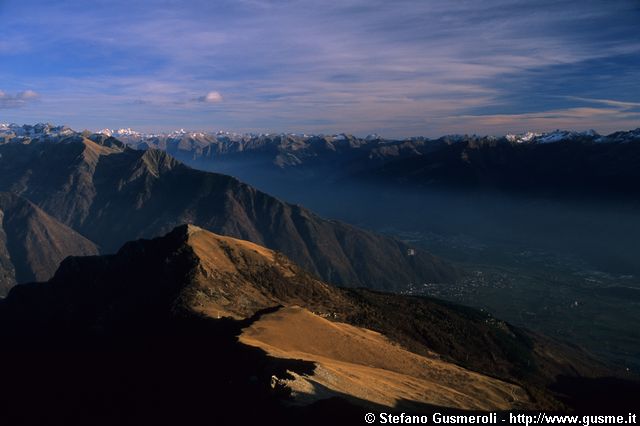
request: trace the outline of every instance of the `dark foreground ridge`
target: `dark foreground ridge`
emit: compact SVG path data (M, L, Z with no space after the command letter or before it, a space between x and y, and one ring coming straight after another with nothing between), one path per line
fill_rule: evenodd
M78 423L91 424L242 424L249 422L294 424L311 419L320 424L344 416L360 423L364 413L394 410L339 393L303 407L287 404L287 387L272 387L271 377L287 378L294 374L312 377L317 366L314 362L277 358L260 349L237 342L242 330L280 306L294 304L312 311L333 312L339 321L376 330L416 354L428 356L521 386L529 396L521 409L569 410L590 408L588 402L599 398L598 409L627 410L637 399L638 385L618 379L615 387L604 389L591 377L603 377L613 373L582 352L515 327L474 310L428 298L409 297L354 289L339 289L320 282L282 256L247 242L221 237L193 226L181 226L162 238L127 243L116 255L68 258L49 282L17 285L0 304L2 383L0 395L6 424ZM399 399L394 409L422 413L444 408ZM221 309L227 318L216 318Z

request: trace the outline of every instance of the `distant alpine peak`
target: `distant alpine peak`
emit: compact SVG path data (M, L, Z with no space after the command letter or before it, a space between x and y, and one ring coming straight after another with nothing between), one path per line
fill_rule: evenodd
M547 133L528 132L519 134L508 134L504 137L510 142L517 143L552 143L576 139L579 138L602 139L598 133L595 130L591 129L589 130L580 132L564 130L557 130Z
M348 138L344 133L340 133L333 136L332 138L334 141L338 141L347 140Z
M0 124L0 137L21 138L30 138L48 137L69 136L75 134L76 132L70 128L64 125L56 126L50 123L40 123L33 125L19 125L14 123L8 124Z
M107 136L119 137L124 136L143 136L143 134L136 131L130 128L123 128L115 130L114 130L107 128L103 129L98 132L99 134L103 134Z
M542 134L541 133L529 132L525 132L527 133L519 134L508 134L504 137L510 142L515 142L519 143L528 142L532 141L535 138L542 136Z
M606 136L601 136L595 140L597 142L607 142L628 143L632 141L640 141L640 128L636 128L636 129L628 131L622 131L616 132Z
M202 137L207 135L224 136L240 136L236 134L222 131L202 132L186 130L182 128L168 132L146 133L137 131L130 128L111 129L105 128L96 133L117 138L139 138L146 139L144 138L167 137L173 138L186 137Z

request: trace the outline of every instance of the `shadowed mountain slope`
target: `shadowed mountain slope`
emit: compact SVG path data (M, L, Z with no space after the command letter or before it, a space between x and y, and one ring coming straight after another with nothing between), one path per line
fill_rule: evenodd
M99 253L96 245L68 227L54 219L29 201L10 193L0 193L0 296L4 296L12 286L18 283L38 280L43 281L51 278L62 260L66 257L72 255L90 255Z
M367 182L383 182L421 187L445 187L476 190L498 190L510 193L588 198L614 197L632 201L637 198L638 188L634 183L639 178L637 165L640 161L640 131L628 132L628 136L620 143L613 135L602 138L609 142L599 142L592 136L579 136L567 137L552 143L521 143L500 139L469 137L453 143L442 144L431 152L419 155L391 158L384 164L359 173L356 177Z
M220 234L242 238L284 253L303 268L334 284L390 290L402 290L409 284L428 282L452 282L458 274L452 266L421 250L411 250L401 242L342 223L323 219L300 206L284 203L230 177L191 169L159 150L137 151L127 148L114 139L105 137L93 141L77 135L54 143L34 142L27 144L7 143L0 146L0 171L4 178L0 184L0 189L21 194L61 221L99 244L105 253L112 252L129 239L153 237L167 232L182 223L192 223Z

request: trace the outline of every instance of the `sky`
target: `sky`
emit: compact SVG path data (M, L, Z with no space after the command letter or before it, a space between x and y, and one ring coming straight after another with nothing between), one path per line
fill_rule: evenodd
M379 134L386 137L439 136L446 134L500 134L561 129L583 130L594 129L603 134L640 127L640 0L321 0L161 0L76 0L66 1L0 0L0 122L65 124L77 129L128 128L149 132L179 129L267 132Z

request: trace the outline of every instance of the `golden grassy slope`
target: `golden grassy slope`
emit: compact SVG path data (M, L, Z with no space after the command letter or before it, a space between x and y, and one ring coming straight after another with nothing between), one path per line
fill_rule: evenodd
M300 359L316 362L316 372L308 378L293 374L295 380L282 381L292 389L296 401L303 403L341 394L349 395L355 398L392 407L402 400L463 409L495 410L526 406L529 402L526 392L520 387L476 373L432 357L424 357L405 350L378 333L342 323L334 323L299 307L287 307L266 316L245 329L239 340L248 345L260 347L274 357Z

